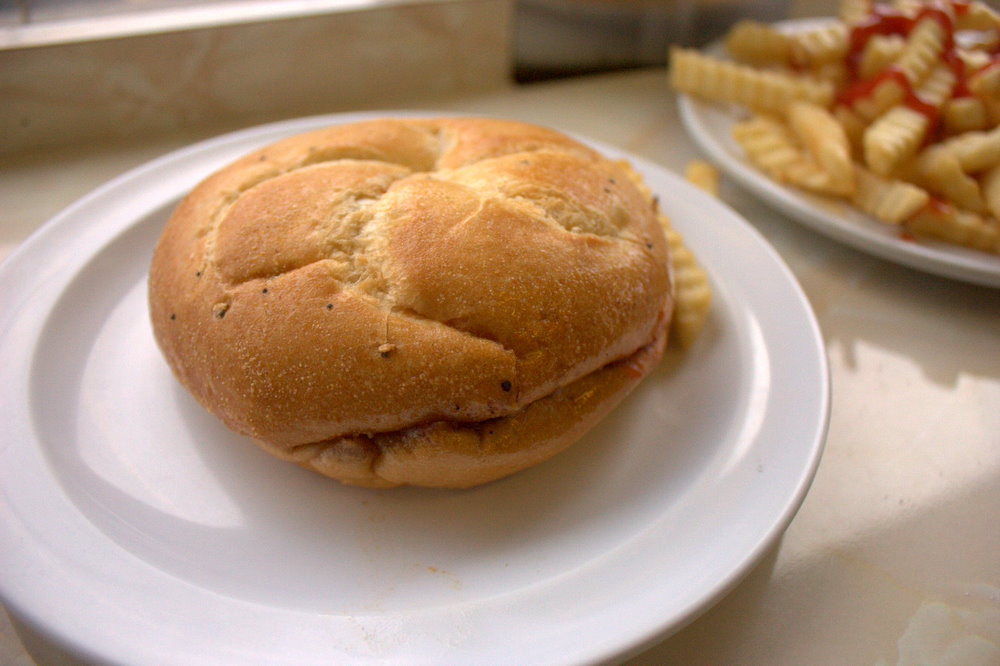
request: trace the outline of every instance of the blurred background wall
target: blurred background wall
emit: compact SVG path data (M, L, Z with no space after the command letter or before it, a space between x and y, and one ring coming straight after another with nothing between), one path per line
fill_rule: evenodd
M669 43L700 44L719 36L731 23L744 15L769 20L785 16L787 0L294 0L5 0L0 7L0 156L79 143L122 140L198 127L220 131L284 118L357 109L427 107L443 97L479 93L541 80L616 69L664 65Z

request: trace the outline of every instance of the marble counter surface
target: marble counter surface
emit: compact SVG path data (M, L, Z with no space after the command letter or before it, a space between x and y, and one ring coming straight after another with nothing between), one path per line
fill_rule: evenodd
M1000 654L1000 383L1000 291L922 274L872 257L816 235L723 180L721 198L751 222L780 253L802 285L817 316L828 352L832 381L832 413L826 450L809 495L783 537L732 592L684 629L631 659L631 664L835 664L918 663L913 657L962 654L965 663L995 663ZM682 130L664 70L654 69L531 85L493 93L425 102L424 108L512 117L550 125L620 147L679 173L699 153ZM154 140L5 160L0 166L0 246L5 256L52 215L99 184L154 157L204 137L196 132L180 132ZM32 664L8 622L0 623L0 665Z

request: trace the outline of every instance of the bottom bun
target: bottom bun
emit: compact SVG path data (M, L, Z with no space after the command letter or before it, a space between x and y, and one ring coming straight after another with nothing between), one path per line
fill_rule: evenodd
M464 488L499 479L544 461L572 445L623 400L658 363L666 345L669 317L664 317L652 341L629 356L607 365L534 402L513 415L477 422L438 421L400 431L345 437L289 448L279 448L260 440L258 444L274 455L349 484L374 488L407 485L448 488Z

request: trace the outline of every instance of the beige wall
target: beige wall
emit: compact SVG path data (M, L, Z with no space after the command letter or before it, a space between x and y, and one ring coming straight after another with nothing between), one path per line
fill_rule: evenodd
M66 143L127 138L176 130L190 125L232 127L297 116L364 108L394 107L442 95L482 91L507 85L510 74L510 0L458 0L447 2L406 2L306 17L66 44L0 49L0 154L12 154Z

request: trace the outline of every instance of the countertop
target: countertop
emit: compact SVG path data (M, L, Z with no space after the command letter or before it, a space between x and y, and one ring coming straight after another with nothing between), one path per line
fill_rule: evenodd
M904 656L956 654L996 659L1000 649L1000 291L917 272L867 255L811 232L723 179L721 198L753 224L783 257L801 284L817 316L828 355L832 381L832 411L826 449L809 494L784 535L734 590L692 623L629 662L633 664L685 663L858 664L895 663ZM622 148L681 174L689 160L702 157L681 126L665 69L654 68L549 82L422 103L423 108L504 116L550 125ZM210 135L203 129L142 141L68 150L27 158L6 158L0 169L0 256L5 256L55 213L100 184L148 160ZM32 663L5 617L0 622L0 665L9 666Z

